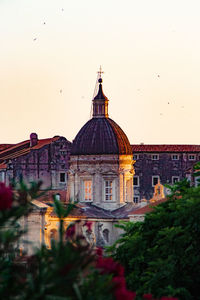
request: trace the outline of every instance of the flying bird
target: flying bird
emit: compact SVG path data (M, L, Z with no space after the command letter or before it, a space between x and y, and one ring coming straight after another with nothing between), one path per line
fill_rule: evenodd
M34 38L33 41L36 41L37 39L38 38Z

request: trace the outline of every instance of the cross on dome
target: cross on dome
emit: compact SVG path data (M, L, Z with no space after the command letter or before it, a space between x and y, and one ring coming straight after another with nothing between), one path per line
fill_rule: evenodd
M102 68L100 64L100 68L98 72L96 73L100 76L98 77L101 78L101 76L104 72L103 73Z

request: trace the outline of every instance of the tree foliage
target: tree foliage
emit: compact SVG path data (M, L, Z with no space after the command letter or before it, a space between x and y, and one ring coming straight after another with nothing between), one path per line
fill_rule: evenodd
M128 287L132 290L136 291L137 295L141 295L145 293L150 293L157 297L164 295L175 296L182 300L200 299L200 293L199 289L200 285L200 186L195 187L191 187L188 181L184 180L171 187L171 194L166 202L159 205L150 213L146 215L144 222L131 223L130 222L119 225L125 232L122 236L109 250L113 253L113 257L125 267L125 271Z

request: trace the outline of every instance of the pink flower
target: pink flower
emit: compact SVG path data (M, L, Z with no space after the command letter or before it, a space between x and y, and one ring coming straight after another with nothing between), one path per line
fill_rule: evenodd
M125 289L127 288L123 287L122 288L116 289L114 293L116 300L134 300L136 296L136 293L134 292L132 292Z
M86 221L83 226L86 226L89 231L92 231L92 222Z
M71 238L75 233L75 225L72 225L68 227L66 233L66 237L69 238L70 237Z
M13 199L13 195L12 191L10 187L5 187L7 186L3 183L0 183L0 210L6 210L11 208Z

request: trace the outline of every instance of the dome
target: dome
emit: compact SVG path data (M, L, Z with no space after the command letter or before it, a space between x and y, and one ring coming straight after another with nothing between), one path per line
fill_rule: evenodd
M71 155L90 155L111 154L132 155L132 150L129 141L126 135L120 127L111 119L107 117L101 118L96 118L94 117L86 123L81 129L78 133L73 142L72 147Z
M73 141L71 155L90 155L113 154L132 155L132 149L129 142L127 137L123 131L113 120L108 117L108 98L104 95L102 87L101 68L100 69L100 77L98 81L99 85L99 89L97 95L92 99L93 105L93 118L86 123L81 129Z

